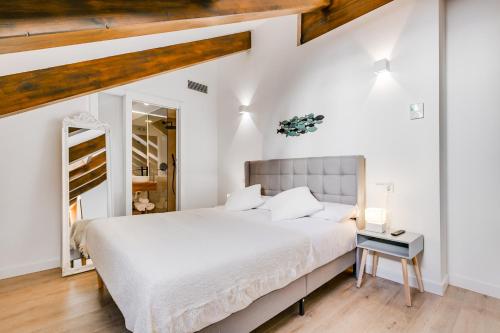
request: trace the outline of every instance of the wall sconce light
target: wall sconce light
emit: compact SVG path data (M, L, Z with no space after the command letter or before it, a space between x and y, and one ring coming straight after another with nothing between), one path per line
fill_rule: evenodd
M384 73L390 72L390 63L388 59L382 59L380 60L375 62L374 65L374 73L378 75Z
M239 108L239 113L243 115L244 114L250 113L249 112L249 106L245 105L240 105Z
M386 221L386 213L385 209L381 208L366 208L365 211L365 220L368 221L379 222L381 223Z

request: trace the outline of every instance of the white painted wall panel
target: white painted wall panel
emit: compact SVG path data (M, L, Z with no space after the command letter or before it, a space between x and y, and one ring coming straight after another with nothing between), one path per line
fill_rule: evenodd
M454 0L447 2L447 107L446 115L447 169L447 186L448 200L447 207L449 242L449 265L450 283L465 288L500 298L500 267L497 263L500 250L498 239L500 232L500 217L496 210L500 201L500 61L500 22L499 18L500 2L495 0Z

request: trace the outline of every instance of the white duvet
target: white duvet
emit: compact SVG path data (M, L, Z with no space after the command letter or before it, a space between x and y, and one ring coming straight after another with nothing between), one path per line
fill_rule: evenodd
M221 320L233 313L247 307L251 302L272 291L281 288L318 267L346 253L355 247L355 226L353 222L336 223L312 218L305 218L287 221L271 222L269 211L257 209L244 212L229 212L219 208L212 208L160 214L153 214L93 221L87 229L87 244L88 250L111 295L124 315L127 328L137 333L148 332L194 332Z

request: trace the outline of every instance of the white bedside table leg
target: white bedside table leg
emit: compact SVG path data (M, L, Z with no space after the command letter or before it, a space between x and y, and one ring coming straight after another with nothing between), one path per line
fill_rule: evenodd
M358 289L361 285L365 268L367 256L368 254L368 250L364 249L363 250L362 256L361 260L360 269L358 276L357 285Z
M419 264L418 258L416 255L412 260L419 288L420 293L421 292L424 292L423 282L422 280L422 276Z
M372 256L372 276L375 277L376 277L376 275L378 264L378 253L375 251L373 251Z
M406 304L407 306L411 307L411 297L409 284L408 277L408 268L407 259L401 259L403 275L404 289Z

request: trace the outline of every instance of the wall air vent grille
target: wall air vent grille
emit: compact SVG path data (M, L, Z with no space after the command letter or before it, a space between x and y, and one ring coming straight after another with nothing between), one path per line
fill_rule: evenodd
M188 88L202 93L208 94L208 87L209 86L189 80L188 81Z

